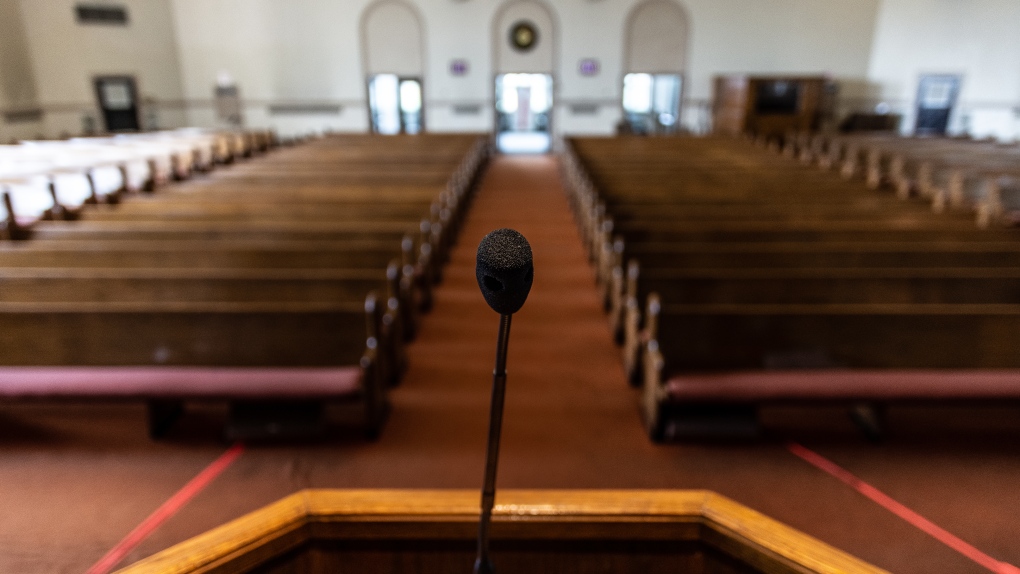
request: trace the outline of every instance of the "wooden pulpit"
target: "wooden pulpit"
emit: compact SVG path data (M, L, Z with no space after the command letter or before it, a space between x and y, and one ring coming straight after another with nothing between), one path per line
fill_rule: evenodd
M506 490L498 492L492 531L492 558L498 573L641 573L813 573L876 574L881 570L724 497L708 491L578 490ZM122 569L118 574L281 573L470 573L473 566L480 494L466 490L305 490Z

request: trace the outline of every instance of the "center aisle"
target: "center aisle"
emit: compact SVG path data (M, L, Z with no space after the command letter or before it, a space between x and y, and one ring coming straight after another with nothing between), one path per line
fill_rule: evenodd
M434 439L445 445L462 442L465 458L479 461L455 472L480 483L487 425L498 316L484 303L474 275L476 248L486 233L505 226L519 230L530 242L534 256L535 282L524 308L514 316L509 347L508 378L499 481L501 486L560 487L620 486L620 458L606 453L633 453L636 445L648 448L639 423L635 397L626 384L618 352L600 308L591 270L560 184L556 160L550 156L497 156L490 164L436 294L435 308L424 322L419 339L409 348L411 367L399 392L395 394L394 417L385 433L442 433ZM435 417L439 404L449 409L448 416ZM451 454L445 447L440 457Z

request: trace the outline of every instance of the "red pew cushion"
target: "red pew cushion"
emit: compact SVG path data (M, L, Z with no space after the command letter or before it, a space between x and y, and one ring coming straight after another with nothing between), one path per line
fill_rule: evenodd
M770 371L693 374L672 377L665 384L666 393L672 400L705 402L836 401L865 400L888 401L917 401L955 399L1020 399L1020 370L966 370L960 371L926 370L821 370L813 371L801 370L797 371Z
M0 372L0 399L67 398L80 399L119 398L219 398L226 399L249 398L320 398L339 397L357 394L362 387L362 369L358 367L304 368L228 368L206 367L1 367Z

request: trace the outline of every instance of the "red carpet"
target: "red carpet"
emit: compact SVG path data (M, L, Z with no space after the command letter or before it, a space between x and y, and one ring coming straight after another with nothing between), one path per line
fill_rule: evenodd
M498 486L522 488L702 488L714 490L888 570L905 574L955 573L988 574L984 568L791 453L784 446L790 441L801 443L997 561L1020 564L1020 419L1016 408L891 409L889 443L877 446L863 442L843 410L791 408L766 410L763 417L774 438L752 443L652 445L641 430L635 391L626 384L559 181L554 157L498 157L491 163L436 296L435 309L424 317L419 338L409 349L411 367L401 386L392 393L394 411L379 441L370 444L349 435L314 444L247 446L244 454L120 562L139 559L305 487L473 488L481 486L498 316L483 302L474 278L475 248L487 231L503 226L519 229L531 242L535 258L535 285L526 305L514 318L509 353L507 398ZM214 438L224 415L221 409L194 409L165 443L148 441L142 405L22 405L2 407L0 418L0 572L81 574L98 560L224 451Z

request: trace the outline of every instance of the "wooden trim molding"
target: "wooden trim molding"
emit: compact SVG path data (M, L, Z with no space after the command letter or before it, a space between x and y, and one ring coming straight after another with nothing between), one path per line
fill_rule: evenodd
M603 490L503 490L497 494L493 528L493 540L628 540L641 539L697 542L765 573L879 574L886 572L711 491ZM479 493L473 490L303 490L121 570L117 574L182 574L247 572L312 540L411 540L422 537L432 540L472 540L479 514Z

